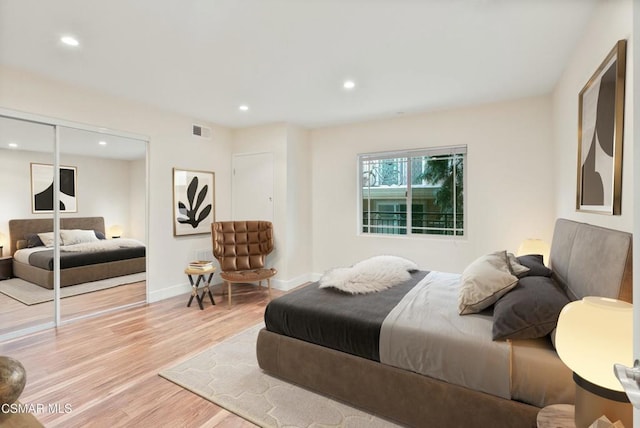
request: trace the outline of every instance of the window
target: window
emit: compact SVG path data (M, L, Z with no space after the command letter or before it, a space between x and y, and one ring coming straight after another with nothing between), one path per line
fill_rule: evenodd
M363 234L426 235L445 235L464 236L464 177L466 154L466 146L457 146L428 149L366 154L358 155L359 171L360 229Z

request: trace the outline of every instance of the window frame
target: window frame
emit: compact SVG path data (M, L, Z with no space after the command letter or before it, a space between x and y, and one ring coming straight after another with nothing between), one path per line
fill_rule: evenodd
M467 178L468 160L468 145L452 145L428 148L397 150L363 153L357 154L357 232L358 236L409 238L425 238L466 239L468 232ZM413 209L412 158L428 156L430 157L444 155L463 155L462 170L463 200L462 229L455 228L457 211L454 203L454 228L442 229L450 232L452 234L420 233L414 232L413 217ZM364 205L366 200L369 204L367 212L371 213L371 201L373 200L370 196L365 198L364 176L365 170L364 166L366 161L379 161L386 159L403 159L406 166L406 180L405 195L403 203L407 205L405 233L389 233L371 232L371 217L369 213L368 231L364 231L365 227Z

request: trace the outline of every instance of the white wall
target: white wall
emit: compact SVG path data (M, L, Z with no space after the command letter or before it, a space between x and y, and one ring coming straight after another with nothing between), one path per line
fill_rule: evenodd
M295 126L289 125L287 129L287 147L288 151L287 174L287 188L288 192L287 203L287 245L288 275L291 285L296 286L303 282L312 279L308 276L312 271L312 235L311 222L312 214L311 207L312 203L311 184L311 156L309 140L309 131Z
M426 269L460 273L468 263L486 252L506 249L515 251L522 240L528 237L551 238L554 216L554 192L553 188L550 101L547 96L448 111L434 112L391 119L311 130L312 157L313 269L318 274L331 267L349 265L365 257L378 254L393 254L410 258ZM465 239L423 237L413 238L358 236L357 187L357 154L387 150L460 145L468 145L466 201L467 226Z
M634 62L632 33L633 25L632 0L600 1L585 31L553 93L554 149L553 157L554 162L556 216L616 229L632 232L633 228L634 193L633 178L633 78ZM578 94L619 39L627 39L627 60L623 158L622 199L621 215L612 216L575 211L577 183L577 164Z
M208 140L191 135L192 118L156 109L143 104L104 95L94 91L59 83L30 74L0 66L0 107L89 124L142 135L149 136L149 221L148 252L149 260L148 283L151 301L188 292L188 281L183 272L186 263L194 258L198 250L211 249L210 235L200 235L181 237L173 237L172 188L172 167L216 172L216 214L224 218L229 216L230 204L230 173L231 135L229 129L197 120L196 122L212 128L212 138Z
M129 220L127 223L129 236L136 237L144 242L146 239L146 187L144 184L146 181L146 159L142 159L130 162L130 178L132 182L141 183L141 185L131 186L129 205Z
M131 205L140 207L140 202L132 199L133 188L132 184L133 162L119 160L95 158L83 156L61 155L61 165L77 167L77 213L64 213L64 217L104 216L106 228L114 224L131 225ZM53 164L53 154L7 149L0 149L0 183L4 183L0 188L0 231L8 235L8 220L19 218L50 218L53 214L32 214L30 167L31 162ZM128 227L125 231L124 236L144 240L144 229L136 232ZM143 182L141 186L143 193L145 187Z

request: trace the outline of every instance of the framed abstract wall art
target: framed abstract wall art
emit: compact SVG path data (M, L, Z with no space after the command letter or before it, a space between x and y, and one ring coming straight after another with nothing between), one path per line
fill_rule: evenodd
M54 171L53 165L49 164L31 163L31 191L32 213L49 213L53 212L54 202ZM78 211L77 206L77 168L72 166L60 166L59 173L59 211L66 213L73 213Z
M619 40L611 51L579 94L579 113L577 187L576 209L579 211L615 215L619 215L621 210L622 168L624 113L626 56L626 40Z
M214 201L215 177L214 172L186 170L173 168L173 214L174 236L178 236L211 233L211 224L215 218Z

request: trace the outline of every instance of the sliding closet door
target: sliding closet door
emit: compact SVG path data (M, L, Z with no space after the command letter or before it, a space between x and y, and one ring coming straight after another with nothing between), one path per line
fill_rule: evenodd
M61 169L67 176L66 189L61 189L63 197L68 201L60 213L62 234L61 263L67 266L65 259L70 254L77 258L81 250L88 253L87 257L93 257L92 252L103 246L118 251L133 259L107 261L89 266L79 259L77 267L61 269L60 305L62 321L79 318L146 301L146 271L145 259L140 259L140 253L144 258L146 238L146 141L113 134L61 126L59 130L59 156ZM98 242L85 242L86 233L80 232L78 243L71 246L84 248L70 248L64 238L70 236L73 243L74 234L66 231L79 228L72 219L91 218L87 224L98 225L103 221L104 230L98 230ZM138 251L133 250L134 246L143 247Z
M55 126L34 121L0 115L0 213L0 245L2 249L0 260L0 339L17 336L54 325L55 317L54 291L35 284L29 280L31 273L27 265L31 254L37 252L52 253L53 249L41 247L34 236L29 241L25 239L30 227L37 223L53 230L53 171L55 143ZM18 245L32 248L25 248L16 253ZM20 264L14 271L14 259Z

